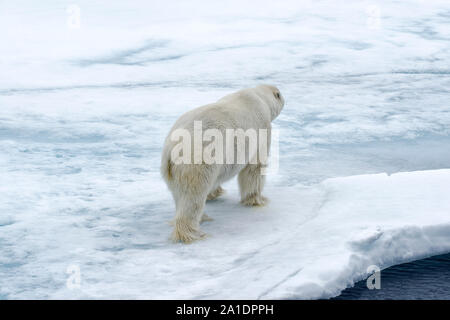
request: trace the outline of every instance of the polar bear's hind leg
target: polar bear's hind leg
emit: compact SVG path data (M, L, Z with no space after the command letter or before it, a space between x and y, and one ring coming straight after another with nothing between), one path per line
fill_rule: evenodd
M192 196L188 199L183 197L177 201L177 210L175 219L174 224L174 229L171 238L174 242L190 243L203 238L207 235L201 231L199 226L203 215L203 211L205 203L205 198L200 196Z

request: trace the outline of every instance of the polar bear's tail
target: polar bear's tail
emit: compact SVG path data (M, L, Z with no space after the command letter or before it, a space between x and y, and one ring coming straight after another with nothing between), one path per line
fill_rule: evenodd
M166 173L167 179L171 180L172 178L171 170L172 168L172 164L170 160L168 162L167 160Z
M171 171L172 167L172 163L171 163L170 159L167 159L163 164L162 162L161 169L161 173L162 175L167 181L172 180L172 175Z
M168 181L172 180L173 176L172 175L172 163L170 158L170 154L164 152L161 160L161 169L160 167L161 174L166 181Z

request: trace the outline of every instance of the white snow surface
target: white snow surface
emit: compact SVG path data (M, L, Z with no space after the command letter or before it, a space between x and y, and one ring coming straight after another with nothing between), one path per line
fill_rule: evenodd
M386 267L450 251L450 8L447 1L244 1L168 1L1 1L0 9L0 299L108 299L216 299L325 298L335 296L356 281L365 278L368 265ZM205 211L215 220L201 226L211 236L192 245L172 244L168 239L175 205L159 174L160 154L164 138L176 118L188 109L214 101L231 91L261 83L277 84L288 102L274 125L280 132L280 161L278 173L269 176L264 194L272 200L266 208L243 208L239 203L236 180L225 184L226 196L207 204ZM80 29L67 27L68 7L75 4L81 9ZM74 266L80 269L80 288L67 287L68 269Z

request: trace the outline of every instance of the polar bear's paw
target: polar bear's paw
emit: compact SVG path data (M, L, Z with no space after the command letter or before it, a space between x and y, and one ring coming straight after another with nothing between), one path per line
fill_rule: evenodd
M269 202L268 198L265 197L260 195L251 195L241 201L241 203L247 206L264 206Z
M209 221L211 221L215 220L206 214L204 212L201 218L200 223L201 223Z
M213 200L217 198L225 193L225 190L219 186L219 187L210 193L208 194L207 199L208 201Z
M203 232L197 228L195 228L187 224L179 223L181 222L177 222L176 221L174 230L171 236L171 240L174 242L179 242L186 243L186 244L194 242L194 241L203 239L206 237L206 233Z

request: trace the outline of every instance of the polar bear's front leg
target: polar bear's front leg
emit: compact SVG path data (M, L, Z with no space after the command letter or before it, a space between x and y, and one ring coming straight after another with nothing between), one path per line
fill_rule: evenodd
M264 186L265 176L261 174L261 165L257 164L248 164L239 174L238 178L241 196L241 203L248 206L264 206L268 202L267 198L261 195L262 190Z

